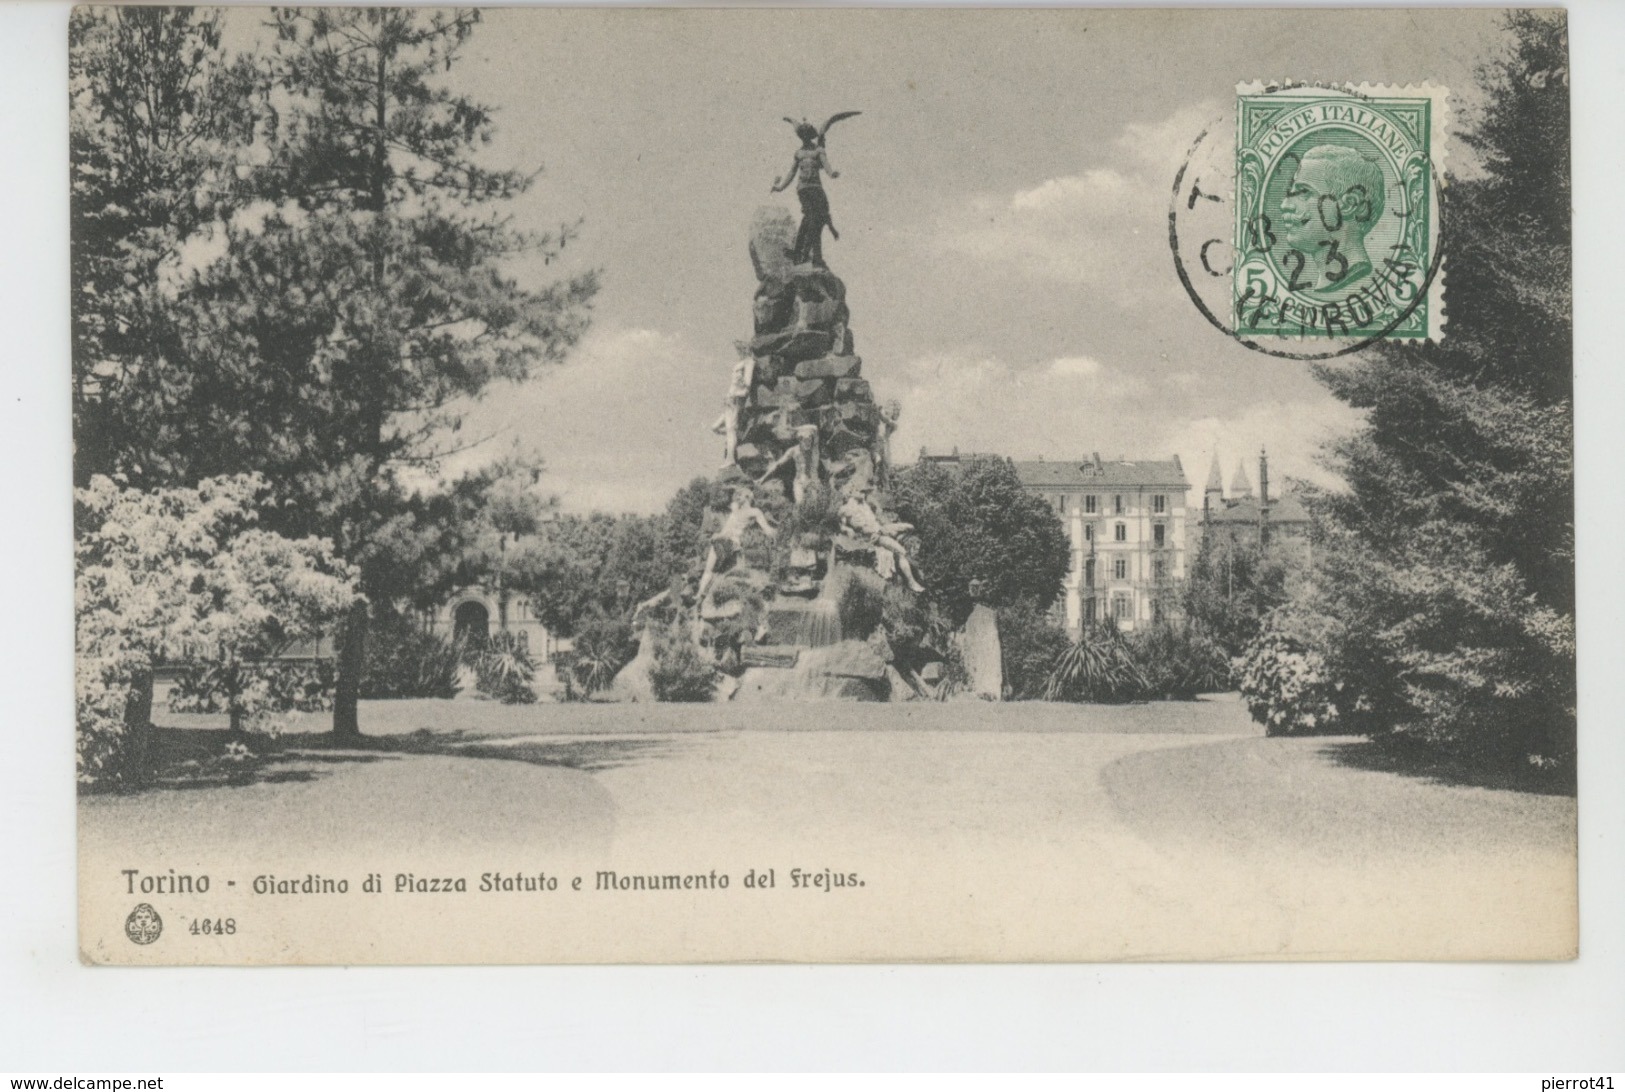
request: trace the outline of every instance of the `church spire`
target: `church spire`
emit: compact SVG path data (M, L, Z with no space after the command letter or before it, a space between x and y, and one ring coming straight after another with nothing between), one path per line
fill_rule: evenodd
M1252 487L1247 475L1244 462L1238 462L1237 468L1230 487L1233 499L1251 498L1253 494Z
M1215 451L1212 459L1204 492L1223 492L1223 486L1222 475L1219 458Z

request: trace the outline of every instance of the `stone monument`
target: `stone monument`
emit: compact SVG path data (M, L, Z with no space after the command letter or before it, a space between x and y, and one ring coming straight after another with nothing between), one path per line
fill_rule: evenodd
M749 228L749 253L757 283L751 305L753 337L738 344L739 355L728 371L722 413L712 428L721 436L722 467L714 477L706 539L686 580L647 604L641 616L668 636L682 633L706 654L719 673L718 697L736 700L830 697L883 700L914 695L880 624L885 602L923 591L910 558L909 527L887 512L885 491L891 471L889 439L901 409L893 402L878 406L857 352L845 284L824 262L818 238L830 223L826 201L806 199L821 170L830 170L822 150L824 132L842 113L818 131L802 122L803 149L797 155L803 210L801 226L784 207L758 208ZM644 651L625 682L647 678L656 642L645 628Z

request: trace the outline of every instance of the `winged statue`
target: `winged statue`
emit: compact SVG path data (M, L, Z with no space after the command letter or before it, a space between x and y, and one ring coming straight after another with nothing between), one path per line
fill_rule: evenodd
M802 145L794 154L790 172L775 180L772 192L780 192L794 182L801 205L802 219L791 256L797 264L808 262L823 267L822 244L823 229L827 226L833 239L839 239L839 234L833 222L822 177L826 172L832 179L839 177L839 172L833 168L826 149L827 132L836 122L860 115L862 111L847 111L833 114L820 129L804 119L798 122L786 116L784 120L793 127Z

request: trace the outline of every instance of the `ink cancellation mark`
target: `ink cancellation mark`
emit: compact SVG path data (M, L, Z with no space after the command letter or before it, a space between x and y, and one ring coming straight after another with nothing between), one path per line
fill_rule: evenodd
M1234 119L1219 118L1195 140L1176 177L1169 215L1170 242L1179 276L1193 302L1212 324L1251 349L1291 359L1325 359L1357 351L1381 339L1436 339L1444 332L1440 232L1443 208L1438 166L1445 92L1429 87L1388 94L1386 89L1251 85L1238 93ZM1294 348L1308 340L1326 348Z

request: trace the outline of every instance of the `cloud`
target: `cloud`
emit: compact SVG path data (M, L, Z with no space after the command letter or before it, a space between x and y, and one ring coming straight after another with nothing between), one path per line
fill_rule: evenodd
M1156 209L1125 177L1111 170L1093 170L1081 175L1052 178L1002 199L982 196L947 215L937 228L935 249L951 257L975 259L1002 277L1014 273L1028 278L1080 285L1121 284L1119 259L1123 238L1132 238Z
M1049 366L1049 371L1055 376L1094 376L1100 373L1102 366L1099 361L1087 356L1069 356L1055 359Z
M1325 442L1356 427L1363 417L1314 387L1297 397L1245 399L1217 408L1194 387L1199 374L1187 370L1158 381L1085 355L1019 363L989 356L943 354L916 358L899 370L903 386L897 393L905 411L893 444L900 461L910 461L920 450L992 453L1017 458L1079 459L1097 451L1106 459L1180 459L1197 497L1214 453L1218 453L1227 485L1238 459L1247 461L1249 478L1256 478L1258 451L1267 448L1277 483L1290 476L1331 485L1337 480L1316 461Z
M1278 483L1290 477L1333 486L1339 484L1337 476L1320 465L1318 456L1328 441L1354 430L1363 420L1362 413L1328 397L1311 402L1264 400L1245 405L1230 413L1168 420L1158 431L1159 440L1166 449L1179 452L1194 490L1200 491L1213 456L1218 455L1227 490L1238 461L1245 463L1248 476L1256 488L1259 452L1268 450L1273 480Z
M999 274L1087 287L1106 294L1121 307L1144 305L1146 279L1164 274L1167 203L1172 180L1194 137L1212 122L1218 107L1203 103L1183 108L1160 120L1126 123L1116 138L1094 153L1098 162L1083 165L1074 173L1042 179L1008 194L982 193L943 214L935 228L934 250L946 256L976 259Z
M1178 108L1165 118L1149 122L1128 122L1115 142L1119 154L1159 178L1166 176L1165 190L1171 188L1172 177L1186 157L1197 135L1223 121L1224 109L1216 100L1206 100Z
M1145 380L1082 355L1019 363L988 356L943 354L912 359L901 370L903 389L897 392L905 412L893 445L904 461L923 447L935 452L953 449L1028 457L1044 454L1081 452L1103 423L1150 394Z
M1076 175L1049 179L1030 189L1018 191L1009 202L1009 208L1016 212L1074 212L1086 210L1097 213L1103 205L1108 209L1118 207L1133 197L1131 182L1115 169L1095 168Z
M733 358L702 354L679 337L646 328L597 328L587 335L562 366L534 376L522 384L494 384L483 400L468 407L462 432L468 436L494 435L476 455L481 460L509 449L516 440L522 450L541 456L547 468L541 485L557 493L568 510L656 511L690 478L713 471L720 456L720 442L707 430L719 412Z

